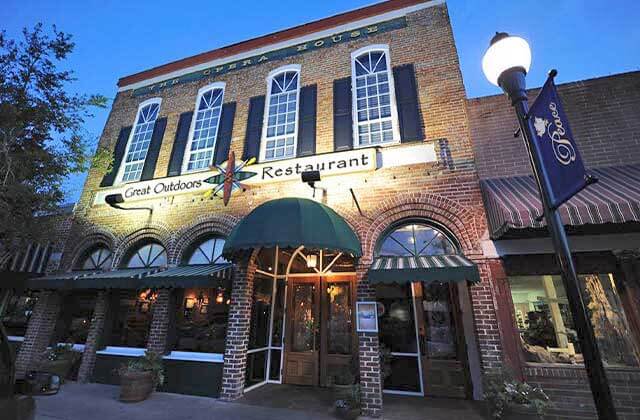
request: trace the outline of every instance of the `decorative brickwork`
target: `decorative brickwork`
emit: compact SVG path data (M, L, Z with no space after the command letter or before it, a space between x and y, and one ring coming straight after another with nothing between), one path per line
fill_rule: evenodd
M87 336L80 366L78 373L78 382L83 383L91 382L92 375L96 360L96 352L98 349L99 340L104 329L106 314L108 307L108 292L104 291L99 291L97 297L93 315Z
M380 363L379 338L377 333L365 332L358 332L359 354L360 387L362 414L366 416L375 417L382 417L382 375ZM375 300L375 290L368 282L366 277L368 266L359 264L356 269L357 293L357 301L370 301Z
M67 269L75 269L81 262L81 258L83 258L88 250L98 245L104 246L111 250L114 250L115 238L110 232L104 230L100 230L93 233L86 232L81 241L68 243L66 247L61 266Z
M232 401L241 397L244 389L250 323L251 317L252 297L254 278L256 268L255 259L256 252L252 254L247 252L237 256L235 260L234 273L227 331L221 392L220 396L223 400Z
M207 215L196 218L194 222L175 233L172 241L175 245L175 254L170 262L174 264L179 265L184 257L185 251L200 238L207 235L219 235L225 237L229 234L232 228L238 223L239 219L232 215Z
M52 337L59 312L62 298L59 292L46 291L39 293L39 297L32 314L27 330L16 359L16 378L19 379L23 378L28 370L33 369L35 363L46 349Z
M140 229L135 229L117 238L116 247L113 251L114 252L113 261L113 267L119 267L125 262L121 260L126 256L128 252L141 242L146 241L154 241L159 243L165 248L168 258L172 253L173 249L170 230L166 226L159 224L149 225Z
M160 354L164 354L167 349L167 335L170 321L171 301L171 289L162 288L157 291L157 298L153 305L153 315L147 342L147 349Z

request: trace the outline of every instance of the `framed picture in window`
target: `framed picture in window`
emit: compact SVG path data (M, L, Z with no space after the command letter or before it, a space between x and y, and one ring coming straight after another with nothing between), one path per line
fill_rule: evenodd
M378 307L376 302L356 302L356 309L357 315L356 319L357 323L357 332L378 332L378 318L377 320Z

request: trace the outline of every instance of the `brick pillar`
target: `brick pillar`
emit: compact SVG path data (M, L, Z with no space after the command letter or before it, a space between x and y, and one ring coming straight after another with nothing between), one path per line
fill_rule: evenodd
M255 262L251 258L251 253L246 253L235 260L233 281L225 347L224 363L222 379L222 386L220 396L222 400L231 401L238 399L243 395L249 336L254 275L256 268Z
M366 332L358 332L359 350L360 387L362 415L372 417L382 417L383 404L382 399L382 374L380 365L379 344L379 337L378 333ZM366 276L368 268L368 264L359 264L356 269L357 291L357 301L376 301L375 290L368 282Z
M147 349L160 354L164 354L167 349L167 336L169 328L171 306L170 304L171 290L164 288L157 291L157 298L153 305L153 314L147 344Z
M108 309L108 293L105 291L99 291L97 297L93 315L87 336L78 375L78 382L82 383L86 383L91 380L96 359L96 352L99 344L99 340L103 334L105 323L106 313Z
M16 379L23 379L27 371L33 369L35 363L46 349L53 334L60 309L62 297L59 292L51 291L46 291L40 293L28 325L27 330L16 359Z

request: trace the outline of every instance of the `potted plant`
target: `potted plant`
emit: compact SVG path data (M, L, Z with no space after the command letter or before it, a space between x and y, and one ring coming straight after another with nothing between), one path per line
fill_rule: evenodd
M39 365L38 370L59 376L60 380L63 382L68 375L79 356L78 353L73 350L73 344L69 343L59 344L49 348L45 351Z
M346 420L353 420L357 419L360 414L360 405L358 401L351 399L340 399L336 400L334 405L336 417Z
M485 398L487 402L490 416L494 419L502 419L506 420L513 419L541 419L544 413L549 404L549 399L542 389L520 381L504 374L489 377L485 384Z
M118 369L118 373L120 378L120 401L127 402L136 402L145 400L154 391L156 387L164 383L164 372L162 362L162 357L157 353L146 350L144 357L137 358L129 361Z

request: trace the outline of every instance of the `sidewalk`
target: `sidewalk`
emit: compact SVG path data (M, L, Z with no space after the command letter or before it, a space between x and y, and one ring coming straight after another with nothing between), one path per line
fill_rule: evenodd
M99 384L78 384L70 382L65 384L57 395L36 397L36 420L141 420L145 419L162 420L201 420L235 420L239 419L254 420L276 419L297 420L319 420L336 419L327 414L297 410L274 408L234 403L227 403L215 399L166 393L154 393L148 400L138 403L122 403L117 400L119 387Z

